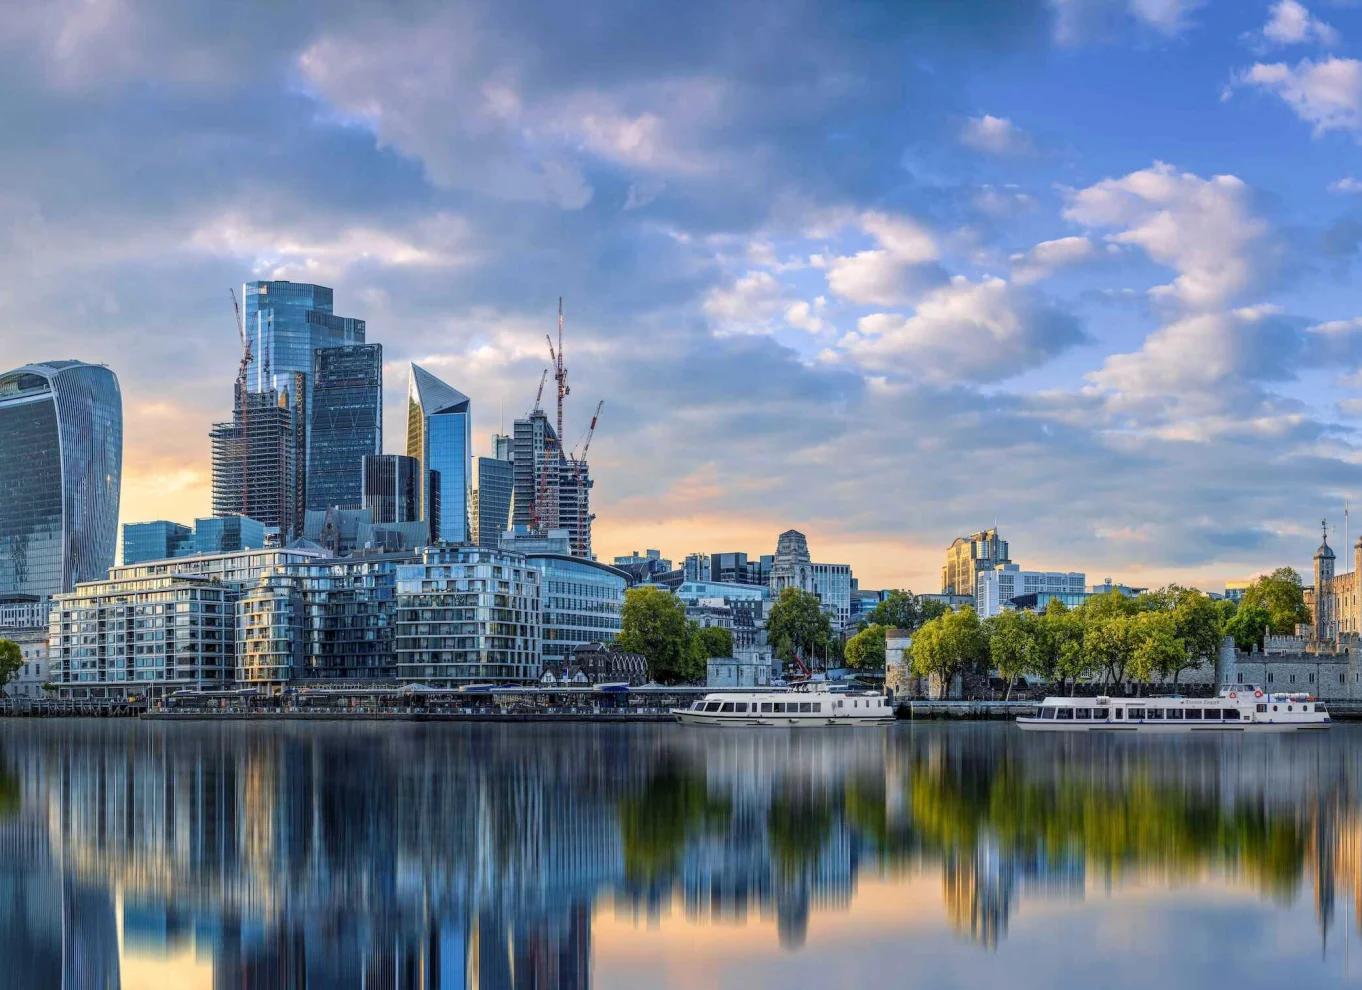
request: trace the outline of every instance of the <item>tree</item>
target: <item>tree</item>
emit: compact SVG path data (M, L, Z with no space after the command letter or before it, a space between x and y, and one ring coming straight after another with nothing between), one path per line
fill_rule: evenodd
M1085 656L1084 665L1087 670L1103 672L1103 683L1109 688L1121 688L1126 680L1127 670L1133 658L1136 644L1134 633L1135 616L1118 614L1090 614L1082 609L1077 610L1082 627L1082 649Z
M733 638L732 631L726 628L711 626L713 627L695 628L693 637L706 660L715 657L733 657Z
M876 605L867 616L867 626L876 625L888 628L914 629L921 623L921 613L918 602L910 590L891 590L885 599Z
M777 655L788 661L797 656L805 659L827 651L832 637L831 624L816 595L796 588L784 588L773 605L767 623L768 637Z
M20 669L23 662L21 649L16 642L6 639L0 639L0 690L6 685Z
M1032 647L1038 619L1032 612L1005 611L984 621L984 629L988 643L989 654L992 665L1007 682L1007 690L1005 698L1009 700L1016 678L1026 671L1032 652Z
M615 642L621 649L643 655L648 661L650 679L665 684L672 684L698 681L706 675L704 661L691 646L691 638L686 619L684 604L667 591L659 587L646 585L627 590L621 616L622 629Z
M1135 679L1145 682L1151 681L1156 675L1173 677L1175 682L1178 674L1187 667L1190 654L1184 641L1177 636L1176 620L1172 611L1148 610L1128 619L1132 644L1130 670Z
M958 673L982 663L987 654L988 648L980 622L973 608L967 607L957 611L951 611L927 622L915 634L911 648L913 669L918 675L937 678L941 697L948 697L951 681Z
M847 666L860 670L882 670L886 665L886 627L878 624L871 624L848 640L845 645L845 661Z
M1256 647L1261 648L1271 621L1268 611L1260 605L1250 604L1241 604L1224 628L1225 633L1234 639L1236 647L1245 652L1250 652Z
M1296 625L1310 621L1309 610L1305 607L1302 582L1299 574L1293 568L1283 567L1275 570L1270 574L1260 576L1245 590L1240 603L1240 610L1253 605L1265 609L1269 616L1269 630L1274 634L1289 635L1294 633Z
M919 628L928 621L939 617L951 611L950 607L941 601L934 599L925 599L919 598L917 602L918 612L917 624Z
M1172 636L1179 642L1182 652L1180 662L1172 663L1171 656L1166 657L1164 665L1151 671L1170 678L1176 684L1181 672L1196 666L1206 659L1215 657L1224 634L1222 611L1208 596L1198 590L1177 585L1169 585L1154 592L1139 597L1146 610L1167 614L1172 622Z

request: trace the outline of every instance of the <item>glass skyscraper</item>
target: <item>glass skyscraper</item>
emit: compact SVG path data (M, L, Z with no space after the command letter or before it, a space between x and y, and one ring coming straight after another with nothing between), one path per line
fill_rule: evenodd
M468 542L470 535L469 515L471 427L471 402L469 398L413 363L410 370L407 440L407 454L420 462L422 474L421 516L429 525L431 539L449 542Z
M367 454L363 461L363 491L362 506L370 511L372 522L376 524L418 522L421 518L420 508L421 488L421 465L419 459L397 454Z
M46 596L70 590L76 582L102 579L115 560L121 479L122 429L121 395L115 374L106 367L67 360L28 365L0 375L0 593Z
M499 546L502 535L509 528L514 480L514 465L509 459L479 456L477 460L477 527L476 542L482 546L495 548Z
M194 531L190 526L164 520L123 524L123 541L122 558L124 566L151 560L160 560L179 556L191 551L193 546Z
M333 289L323 286L279 280L248 282L243 286L245 331L251 337L253 357L247 373L248 390L261 393L273 388L282 394L292 392L294 373L312 376L314 368L313 352L318 349L365 342L365 321L333 315Z
M314 353L309 458L306 473L306 509L322 510L332 507L359 508L363 498L363 462L366 455L380 454L382 447L382 346L377 344L356 344L343 346L318 348Z

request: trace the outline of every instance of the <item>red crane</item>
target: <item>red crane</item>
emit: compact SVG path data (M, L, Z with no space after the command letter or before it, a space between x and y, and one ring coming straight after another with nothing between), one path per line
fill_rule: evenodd
M587 510L587 496L584 481L587 454L603 407L603 400L599 400L582 442L580 456L575 453L570 458L573 470L573 480L576 491L577 518L577 539L573 548L575 555L585 557L589 550L587 527L591 517Z

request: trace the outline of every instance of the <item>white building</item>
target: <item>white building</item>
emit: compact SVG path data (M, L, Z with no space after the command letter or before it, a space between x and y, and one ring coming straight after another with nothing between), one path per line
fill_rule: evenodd
M1022 571L1014 564L1008 563L989 570L981 570L976 577L975 608L981 619L994 616L1006 609L1011 599L1028 594L1086 594L1086 575L1081 572L1056 572Z
M824 610L832 620L835 628L844 628L849 624L851 617L852 578L850 564L811 563L813 590L818 596Z
M20 668L5 687L4 694L13 698L37 700L49 697L42 686L50 681L47 657L48 629L43 628L0 629L0 638L10 640L19 644L22 662Z

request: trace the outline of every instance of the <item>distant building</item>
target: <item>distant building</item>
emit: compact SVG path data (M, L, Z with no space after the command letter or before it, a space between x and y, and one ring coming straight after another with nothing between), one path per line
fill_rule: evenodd
M1024 571L1009 562L989 570L979 570L976 580L975 608L980 618L990 618L1007 609L1016 597L1038 593L1066 595L1081 595L1087 599L1086 576L1083 572L1054 572Z
M368 343L318 348L314 353L306 472L306 510L318 510L332 507L359 508L363 501L363 466L365 457L382 453L382 376L383 354L381 345Z
M298 410L291 404L288 394L273 391L253 393L236 388L233 420L214 424L210 432L212 460L212 508L214 516L243 515L278 529L285 537L295 533L301 522L300 513L302 499Z
M365 321L358 319L336 316L333 311L334 293L330 287L282 280L248 282L243 285L244 329L252 343L252 360L248 366L247 385L249 391L259 393L274 391L284 395L294 389L299 373L305 382L314 372L314 352L318 349L365 343ZM305 394L291 397L300 405L307 408Z
M1238 602L1242 600L1244 594L1249 588L1253 584L1253 580L1241 580L1239 581L1227 581L1225 585L1224 598L1231 601Z
M477 460L477 481L474 541L482 546L495 547L499 545L500 537L510 526L511 503L514 485L514 464L509 460L491 457L479 456Z
M443 685L482 683L532 683L539 678L541 650L541 571L517 553L466 545L430 547L422 551L420 563L398 566L396 658L399 678L410 682Z
M654 549L647 549L641 556L636 550L627 555L615 556L613 564L630 575L631 584L651 583L655 577L672 570L671 561L661 557L661 551Z
M592 514L590 508L590 492L593 486L588 463L567 456L557 432L542 410L536 409L529 416L515 421L510 444L513 467L512 525L544 530L563 529L568 530L573 556L592 557Z
M815 591L810 554L806 537L800 531L788 530L779 535L769 581L773 596L778 596L783 589L790 588L811 592Z
M0 597L0 638L15 642L19 646L21 662L19 669L6 685L2 693L8 697L35 700L48 697L42 686L49 681L47 658L48 620L52 598L23 595Z
M1043 612L1051 601L1058 601L1069 608L1074 608L1084 604L1092 595L1088 591L1070 592L1044 591L1042 592L1031 592L1015 596L1009 601L1014 609L1022 611Z
M369 454L364 457L362 467L362 506L370 512L372 521L377 524L414 522L421 519L421 463L418 458L393 454Z
M268 541L268 528L264 522L237 514L196 518L192 545L194 554L218 554L265 547Z
M849 624L851 617L851 592L852 578L850 564L837 564L813 563L812 568L813 589L824 609L833 621L834 628L843 629Z
M0 596L19 594L43 597L72 589L76 583L101 578L113 564L118 536L123 428L121 398L116 375L106 367L68 360L27 365L0 375Z
M469 516L471 435L471 399L413 363L410 368L407 434L407 455L420 461L422 477L421 517L428 522L432 540L459 543L469 541L471 528Z
M749 654L742 657L710 658L707 662L706 687L713 689L766 687L770 684L771 665L765 658L755 654Z
M626 682L631 686L640 686L648 682L648 667L646 658L641 654L623 651L601 643L590 643L579 646L573 651L572 663L585 677L589 684Z
M942 571L942 594L973 597L976 592L977 575L980 571L993 570L998 566L1011 563L1008 553L1008 543L1001 539L996 528L977 532L954 540L948 549Z
M149 560L156 560L179 556L192 551L194 531L190 526L164 520L123 524L122 563L129 564Z

